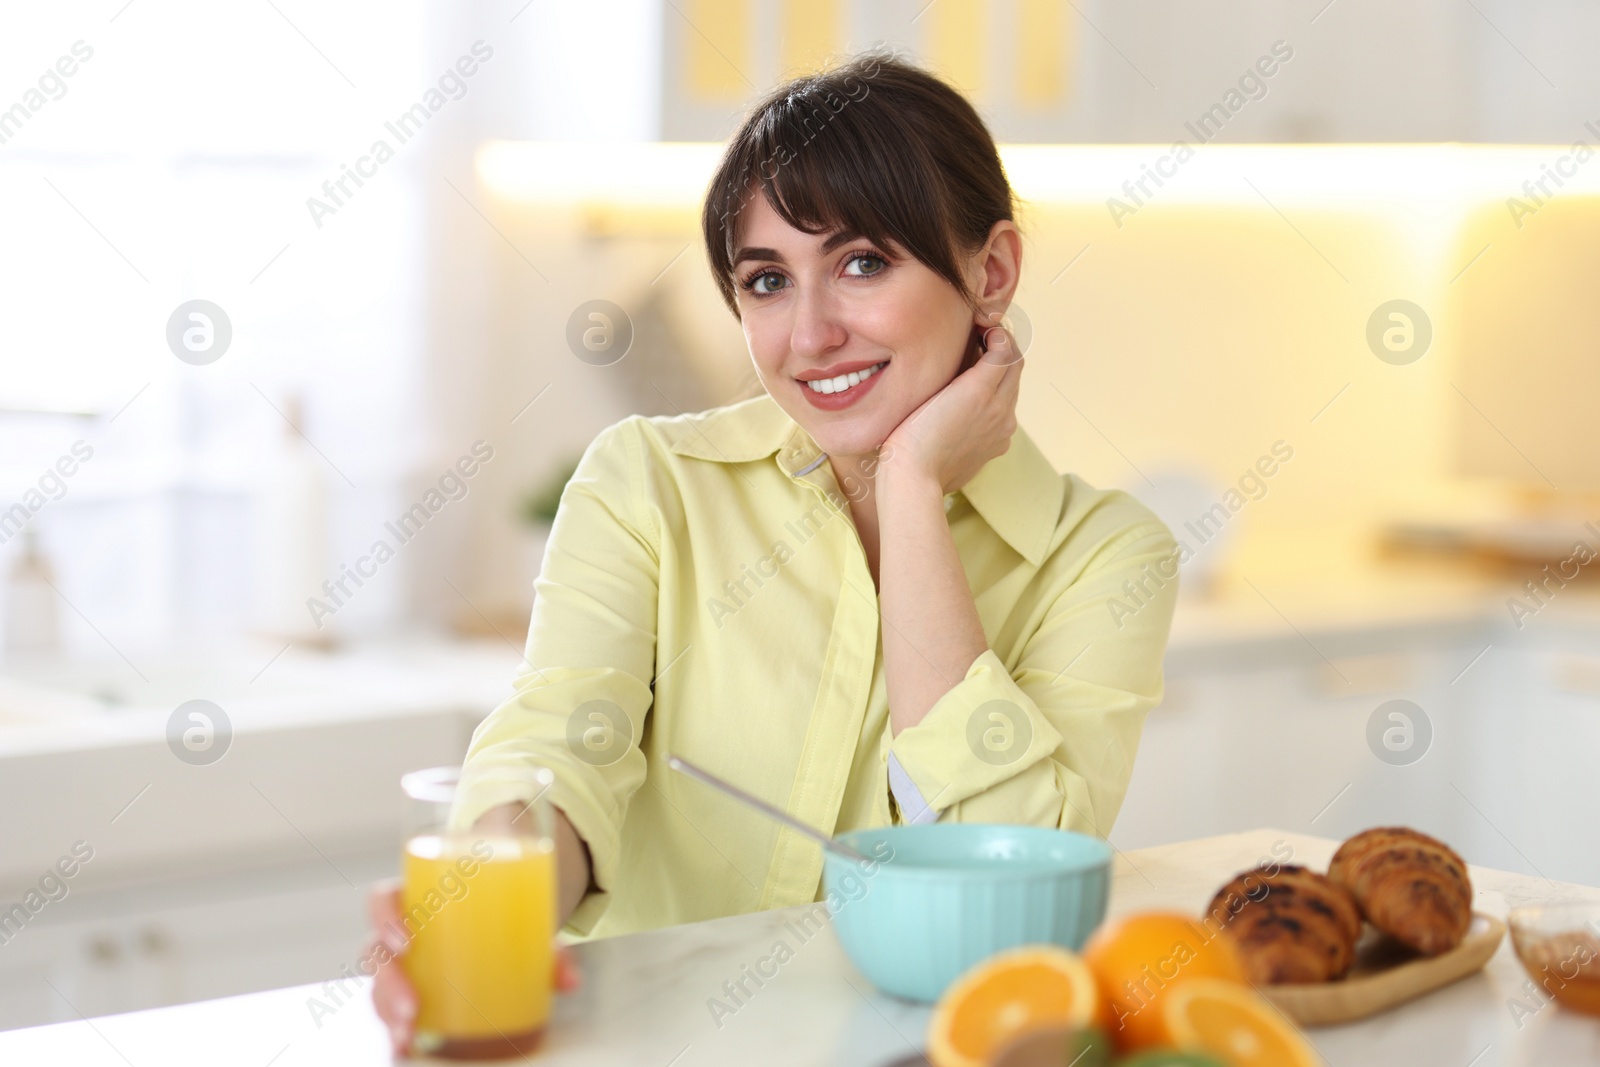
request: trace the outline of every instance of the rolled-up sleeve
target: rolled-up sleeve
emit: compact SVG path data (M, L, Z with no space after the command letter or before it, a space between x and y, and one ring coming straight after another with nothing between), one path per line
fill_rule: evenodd
M645 779L646 760L638 745L653 698L659 565L659 531L646 520L642 497L644 453L640 433L631 418L606 429L588 447L564 490L537 579L529 633L513 696L486 717L472 737L451 822L467 827L487 810L509 801L528 801L524 776L506 773L536 765L551 768L555 777L548 799L564 813L589 850L595 886L571 920L574 930L585 933L605 907L618 865L620 832L629 801Z
M1122 804L1146 715L1163 697L1162 664L1178 590L1176 541L1163 523L1147 520L1109 540L1055 599L1010 670L992 649L986 649L916 725L901 730L890 742L891 789L904 818L1043 825L1107 836Z

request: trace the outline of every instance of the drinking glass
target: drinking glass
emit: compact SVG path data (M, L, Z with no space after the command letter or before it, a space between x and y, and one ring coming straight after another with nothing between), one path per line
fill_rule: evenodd
M407 798L407 833L403 849L402 920L411 941L402 963L418 994L414 1042L417 1051L442 1058L481 1059L525 1054L538 1046L549 1015L552 996L556 898L555 852L552 813L547 799L554 775L547 767L529 767L465 773L458 767L439 767L405 774L401 783ZM469 825L462 825L458 800L479 787L515 801L498 804Z

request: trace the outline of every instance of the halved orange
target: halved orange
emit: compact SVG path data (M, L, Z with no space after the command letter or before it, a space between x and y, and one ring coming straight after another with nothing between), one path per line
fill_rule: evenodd
M1174 988L1193 978L1206 977L1245 983L1243 964L1234 945L1185 913L1152 911L1117 916L1101 926L1084 946L1083 957L1098 982L1106 1001L1102 1025L1124 1053L1161 1046L1167 1043L1161 1016L1161 1004Z
M1090 969L1077 954L1055 946L1031 945L1000 952L975 965L954 982L941 997L930 1020L927 1055L935 1067L982 1067L1005 1042L1031 1029L1049 1026L1074 1028L1089 1026L1100 1012L1100 996Z
M1195 978L1173 987L1162 1004L1162 1020L1173 1044L1182 1049L1204 1051L1220 1058L1233 1067L1321 1067L1322 1059L1295 1026L1258 992L1234 982L1210 978Z

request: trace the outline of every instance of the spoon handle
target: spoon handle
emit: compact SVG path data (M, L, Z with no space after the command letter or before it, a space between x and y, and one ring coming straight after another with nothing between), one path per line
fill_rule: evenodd
M677 756L668 755L667 760L669 767L717 789L796 831L818 842L825 849L843 858L870 863L871 859L858 851L762 800Z

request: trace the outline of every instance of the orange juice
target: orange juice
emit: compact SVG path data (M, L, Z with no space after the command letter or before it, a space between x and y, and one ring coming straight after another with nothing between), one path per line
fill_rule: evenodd
M413 938L403 963L418 993L417 1044L420 1051L462 1052L524 1051L536 1045L548 1018L552 994L556 900L555 857L547 839L472 834L450 837L423 835L411 838L404 847L403 922Z

